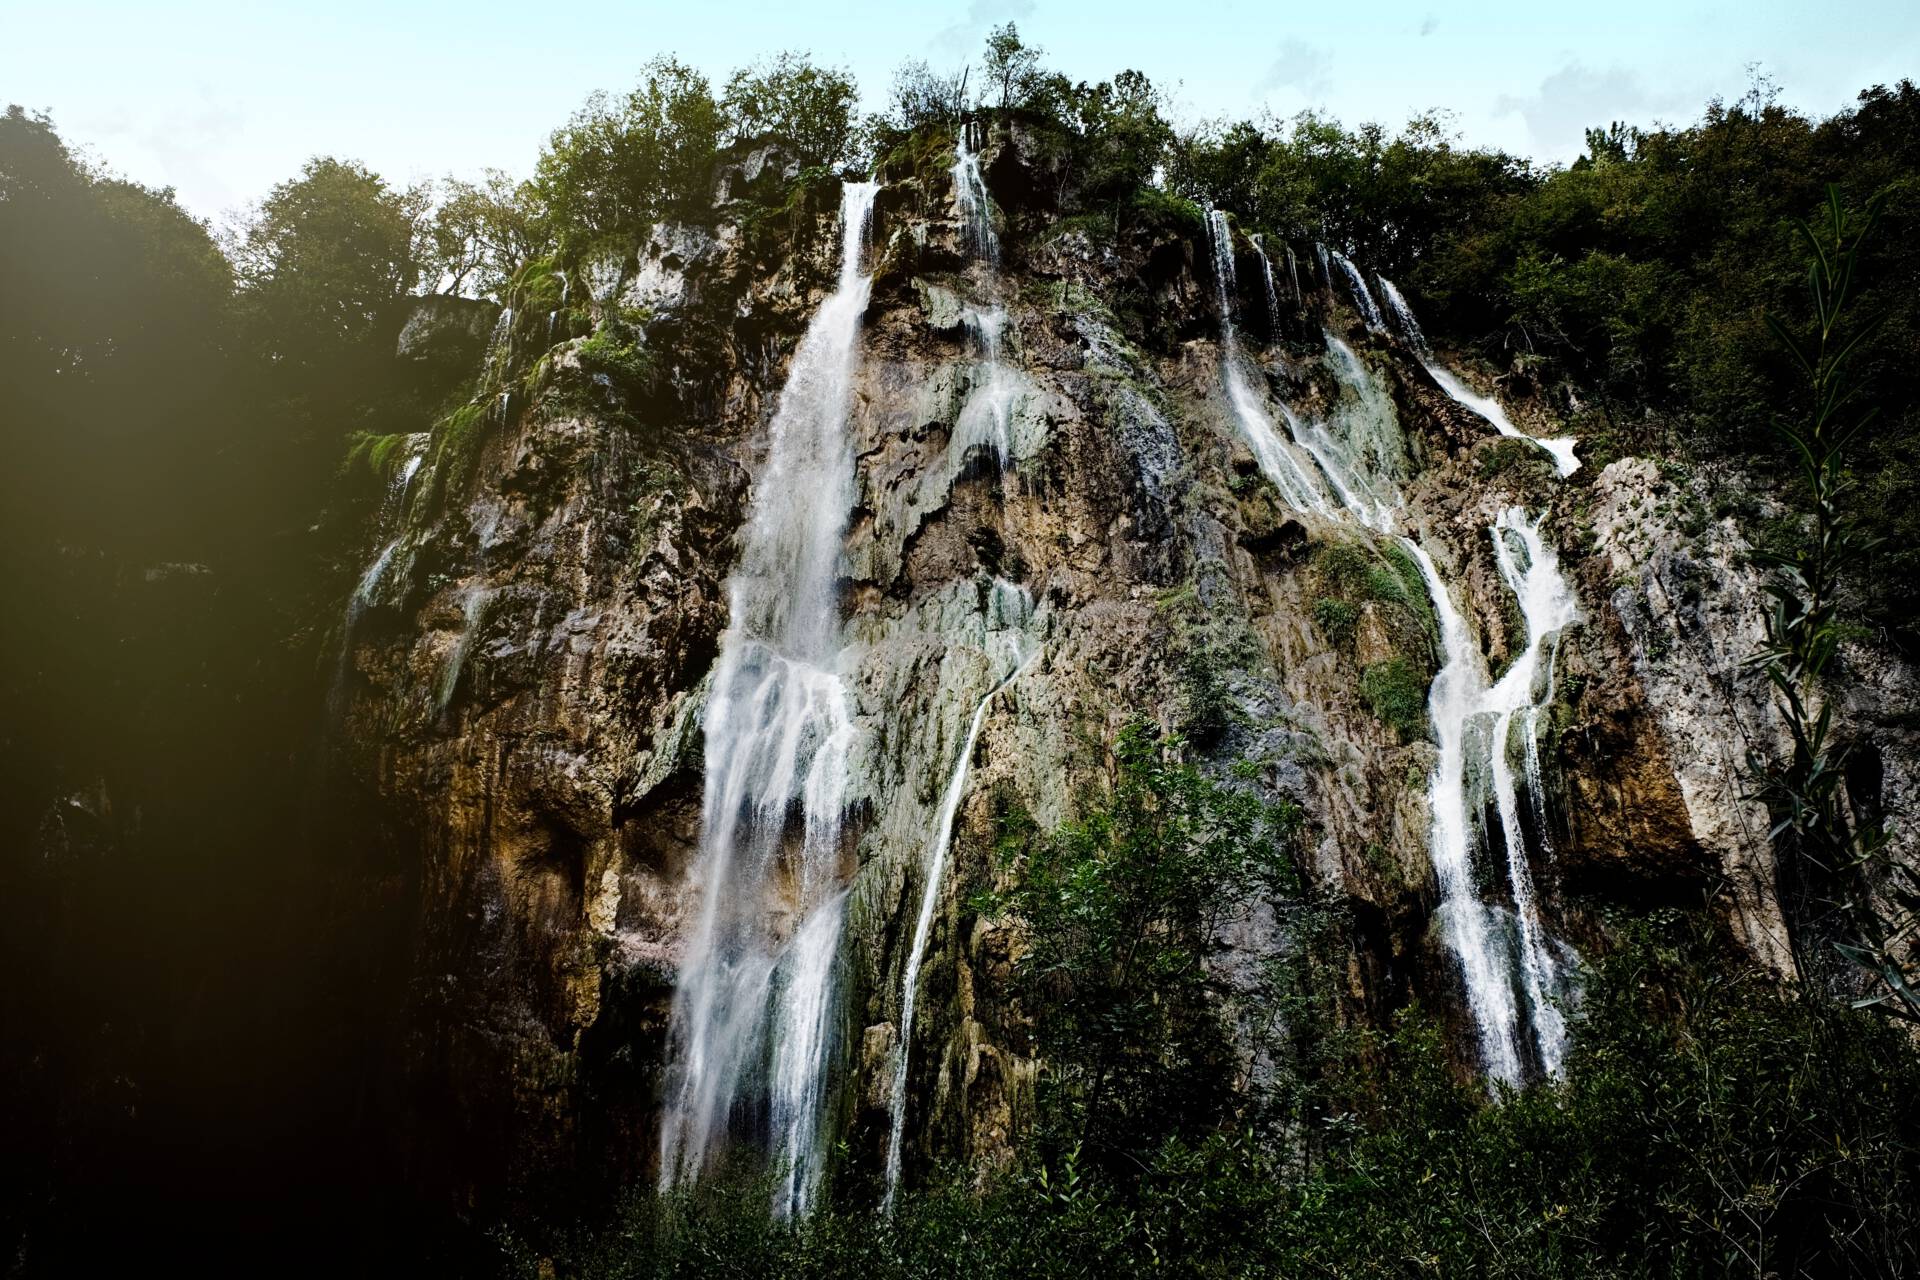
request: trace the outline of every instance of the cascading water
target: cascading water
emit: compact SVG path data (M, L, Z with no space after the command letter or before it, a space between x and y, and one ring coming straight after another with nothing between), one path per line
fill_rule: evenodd
M992 221L989 197L979 165L979 156L973 149L970 135L973 125L963 122L956 138L955 161L950 172L969 250L990 268L997 268L999 261L999 240Z
M729 582L731 613L705 714L705 795L701 851L692 874L700 905L682 962L670 1019L668 1080L662 1126L660 1184L664 1190L697 1177L723 1147L737 1122L763 1116L778 1180L773 1207L783 1216L806 1213L823 1170L822 1117L832 1050L836 967L845 894L840 834L854 728L841 669L843 650L837 593L843 538L854 498L854 465L846 428L860 327L871 287L861 253L877 184L844 184L840 279L797 347L771 426L770 456L756 487L740 563ZM797 840L786 836L798 816Z
M1020 379L1002 362L1002 340L1009 318L1004 308L996 306L986 310L970 306L963 311L962 320L977 358L974 383L956 421L954 445L960 456L977 445L989 447L1002 468L1011 460L1013 408L1022 389Z
M989 447L1002 469L1010 462L1013 450L1012 425L1014 408L1023 388L1020 378L1003 362L1003 344L1010 317L1003 306L996 304L965 307L961 317L976 359L968 395L955 423L954 449L958 458L977 446ZM970 124L962 124L956 139L955 160L951 173L965 244L982 265L982 290L990 298L998 292L999 239L993 225L991 203L972 144Z
M1514 426L1497 400L1475 392L1456 374L1438 361L1431 349L1408 303L1394 284L1383 276L1375 276L1404 337L1435 381L1452 399L1493 425L1501 435L1529 441L1549 454L1559 475L1564 478L1573 474L1581 465L1574 451L1578 441L1571 437L1545 438L1531 436Z
M985 621L987 658L996 673L1004 671L980 698L965 734L934 825L922 881L922 894L909 951L903 970L901 1008L890 1095L890 1126L885 1165L884 1210L891 1213L900 1180L905 1121L908 1072L917 1006L919 975L931 933L933 917L942 889L955 819L962 800L975 747L992 700L1018 677L1035 656L1024 635L1033 613L1033 602L1023 589L995 578L989 591Z
M1360 272L1345 255L1336 250L1331 252L1332 259L1339 267L1348 284L1355 303L1368 329L1373 332L1385 332L1386 327L1380 311Z
M1502 579L1517 598L1527 626L1527 643L1498 682L1489 683L1478 645L1430 554L1411 536L1398 539L1418 567L1434 608L1443 660L1429 693L1429 711L1439 752L1429 785L1429 848L1441 897L1438 920L1461 971L1481 1064L1492 1078L1513 1084L1533 1066L1551 1076L1564 1058L1566 1027L1557 1002L1567 994L1570 963L1548 934L1537 902L1520 814L1520 786L1510 762L1517 733L1534 820L1544 843L1547 823L1537 739L1539 720L1551 698L1551 646L1574 615L1574 598L1537 526L1515 508L1502 513L1491 531ZM1288 480L1298 483L1319 513L1394 535L1401 501L1395 477L1404 446L1390 397L1350 347L1328 331L1326 360L1343 395L1328 422L1304 422L1282 404L1293 443L1306 452L1325 488L1307 471L1275 467L1269 458L1291 458L1238 370L1239 351L1231 313L1232 248L1224 213L1209 213L1230 403L1262 466L1291 501ZM1490 805L1499 819L1511 913L1487 900L1473 878L1474 851L1490 838L1478 818ZM1324 273L1332 259L1347 277L1369 327L1384 327L1358 272L1345 257L1317 245Z
M1566 1026L1559 1004L1569 991L1562 949L1548 935L1538 906L1521 816L1520 784L1512 766L1515 733L1520 734L1527 790L1546 849L1545 798L1537 745L1539 721L1552 697L1552 647L1576 614L1575 599L1552 550L1519 508L1508 508L1490 529L1501 578L1515 596L1526 626L1526 642L1498 681L1488 685L1479 652L1430 557L1411 539L1404 542L1420 567L1437 612L1445 661L1430 693L1429 710L1440 749L1431 784L1432 817L1431 848L1450 942L1459 960L1479 1038L1483 1065L1495 1079L1518 1083L1527 1068L1525 1039L1540 1072L1556 1074L1564 1057ZM1492 837L1475 820L1490 801L1498 821L1513 920L1480 897L1471 879L1473 851Z
M1487 709L1497 716L1489 739L1493 784L1504 841L1509 880L1520 936L1520 966L1540 1064L1547 1075L1557 1073L1565 1053L1566 1021L1556 1001L1565 994L1564 967L1547 935L1536 898L1521 818L1519 788L1512 769L1513 735L1519 734L1527 791L1543 851L1552 850L1538 745L1540 720L1552 698L1555 659L1560 633L1576 619L1577 605L1570 586L1559 570L1556 554L1540 535L1538 518L1530 523L1517 506L1500 513L1491 532L1500 576L1514 594L1526 626L1526 644L1486 695Z
M380 585L402 541L407 497L411 484L424 462L427 438L423 434L410 438L408 457L395 473L383 497L377 521L381 534L389 535L358 581L349 598L343 621L340 653L334 678L329 691L327 705L331 715L337 720L345 710L346 686L351 660L353 639L361 619L374 600Z
M1266 301L1269 332L1277 332L1280 321L1280 309L1272 265L1266 252L1263 239L1260 235L1253 235L1248 238L1255 249L1261 264Z
M1419 567L1435 610L1444 661L1430 689L1428 707L1439 752L1428 786L1431 815L1429 850L1441 899L1437 915L1460 967L1470 1015L1476 1028L1481 1066L1494 1078L1512 1083L1521 1079L1522 1065L1516 1030L1518 1023L1505 930L1475 889L1472 872L1473 828L1468 797L1470 737L1484 687L1479 651L1433 560L1419 543L1408 537L1402 543Z
M1328 514L1329 506L1310 470L1295 455L1293 445L1281 438L1255 392L1243 368L1233 310L1233 297L1236 279L1231 233L1224 211L1216 209L1208 213L1217 299L1221 320L1221 366L1229 406L1259 466L1291 507Z

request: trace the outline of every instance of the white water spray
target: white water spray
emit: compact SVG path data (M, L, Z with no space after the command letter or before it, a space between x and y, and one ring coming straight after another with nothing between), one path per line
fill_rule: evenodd
M783 1216L806 1213L823 1170L822 1115L833 1044L835 968L845 896L840 835L853 729L844 679L837 593L843 538L854 495L853 459L846 429L859 332L871 288L861 256L877 184L848 182L843 189L840 279L799 344L771 426L770 458L757 482L740 563L729 582L731 613L705 714L706 776L701 852L692 873L700 905L682 962L670 1020L668 1080L662 1126L660 1184L666 1190L698 1176L725 1146L736 1111L764 1112L779 1184L773 1208ZM787 837L797 815L798 838Z
M1520 814L1519 790L1512 766L1512 733L1520 733L1527 788L1543 848L1551 849L1538 747L1539 721L1553 697L1554 655L1562 630L1576 619L1577 605L1570 586L1559 570L1557 555L1541 536L1538 518L1530 522L1517 506L1500 513L1491 532L1500 576L1516 597L1526 628L1525 645L1486 696L1486 706L1497 717L1489 740L1493 784L1504 841L1509 882L1520 935L1520 966L1537 1049L1544 1072L1556 1074L1565 1055L1565 1019L1556 1001L1565 993L1561 965L1546 934L1534 888Z
M1254 246L1261 264L1267 309L1269 332L1277 332L1280 324L1280 309L1273 269L1261 236L1256 234L1249 237L1250 242Z
M997 268L999 261L999 240L992 221L990 200L979 165L979 157L972 148L970 136L971 124L962 123L956 141L955 162L950 171L969 249L991 268Z
M1290 507L1329 514L1329 506L1310 470L1295 454L1293 446L1279 435L1249 380L1242 363L1233 308L1236 277L1231 232L1224 212L1215 208L1208 215L1217 298L1221 319L1221 366L1229 407L1259 466Z
M961 316L976 358L970 388L955 424L954 448L957 459L979 445L989 448L1003 469L1012 461L1012 413L1022 391L1022 379L1003 362L1004 339L1010 322L1006 307L996 304L966 307ZM972 125L962 123L956 139L955 160L951 173L965 243L982 265L983 292L990 298L998 293L999 242L992 220L992 207L970 136Z
M973 384L956 420L954 446L959 457L974 446L987 446L1003 468L1012 459L1012 433L1013 409L1022 390L1021 379L1002 362L1002 341L1009 319L1004 307L995 306L986 310L971 306L962 311L962 321L976 356Z
M1456 374L1438 361L1431 349L1408 303L1394 284L1383 276L1375 276L1404 336L1436 383L1455 401L1490 423L1501 435L1529 441L1552 456L1557 473L1564 478L1578 470L1580 463L1575 454L1576 440L1571 437L1544 438L1531 436L1514 426L1497 400L1477 393Z
M383 496L377 522L380 532L391 534L357 581L348 601L342 626L341 647L334 678L329 690L327 704L330 713L337 719L346 708L346 684L351 664L353 639L359 623L376 598L380 585L403 539L408 495L413 480L423 464L428 437L422 433L409 438L409 453L404 463L397 469Z
M1346 256L1336 250L1331 252L1332 259L1339 267L1348 284L1355 303L1368 329L1375 333L1386 332L1383 317L1360 272Z
M1544 834L1545 800L1537 747L1538 720L1551 700L1551 647L1576 614L1575 599L1552 550L1518 507L1501 512L1491 530L1500 576L1516 597L1527 629L1525 644L1498 681L1487 684L1481 656L1433 561L1415 541L1402 540L1424 577L1439 623L1444 662L1430 693L1429 710L1440 751L1432 777L1430 849L1442 898L1440 912L1460 967L1478 1037L1481 1063L1494 1079L1517 1084L1526 1070L1523 1042L1530 1041L1534 1060L1546 1075L1557 1074L1565 1055L1566 1025L1559 1004L1569 987L1558 947L1547 935L1535 892L1520 814L1519 786L1511 763L1515 728L1526 737L1523 747L1528 789ZM1472 880L1473 851L1491 836L1476 819L1490 798L1501 829L1506 887L1513 903L1511 929L1504 912L1483 900Z
M1527 641L1499 682L1489 683L1477 643L1430 554L1411 537L1399 540L1418 567L1435 612L1443 660L1429 693L1429 710L1439 754L1429 784L1429 848L1441 899L1436 918L1459 965L1482 1068L1494 1079L1517 1084L1532 1066L1551 1076L1564 1059L1566 1028L1558 1003L1568 989L1563 949L1548 936L1535 893L1520 815L1520 786L1512 766L1512 736L1519 734L1527 789L1539 831L1548 830L1537 738L1539 720L1551 698L1551 646L1574 615L1574 597L1537 525L1514 508L1502 513L1491 531L1502 579L1515 594L1527 624ZM1343 394L1327 421L1302 421L1282 404L1292 442L1306 452L1332 498L1314 509L1387 535L1395 532L1401 501L1396 479L1404 446L1390 396L1347 343L1327 332L1327 363ZM1283 448L1249 389L1234 375L1238 353L1231 315L1232 251L1225 216L1216 210L1208 216L1223 319L1222 358L1228 365L1229 398L1257 456L1262 424L1274 448ZM1501 827L1505 890L1514 905L1511 913L1484 897L1474 878L1474 854L1490 836L1479 817L1491 803ZM1369 327L1380 327L1380 316L1356 268L1343 257L1319 247L1324 272L1332 260L1346 276ZM1309 476L1301 477L1316 497L1324 490ZM1383 282L1383 293L1400 307L1396 293Z

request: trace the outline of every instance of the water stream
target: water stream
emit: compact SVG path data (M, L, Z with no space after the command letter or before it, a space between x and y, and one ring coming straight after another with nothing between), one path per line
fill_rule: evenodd
M907 1085L921 969L932 930L933 916L943 888L954 822L964 795L976 744L992 700L1019 677L1037 654L1023 634L1033 614L1033 602L1023 589L995 578L989 591L985 621L987 656L995 672L1004 671L979 699L960 747L930 835L930 845L923 870L921 899L903 972L901 1008L890 1093L890 1123L885 1165L884 1211L891 1213L900 1181L907 1098Z
M1394 284L1383 276L1377 276L1382 292L1404 337L1435 381L1448 396L1492 425L1503 436L1529 441L1549 454L1559 475L1564 478L1578 470L1580 463L1575 454L1576 440L1571 437L1544 438L1531 436L1514 426L1497 399L1479 394L1436 358L1408 303Z
M1429 782L1429 850L1440 894L1438 922L1460 968L1480 1064L1491 1078L1515 1084L1533 1072L1556 1073L1564 1057L1566 1025L1560 1006L1571 990L1572 954L1550 937L1537 900L1521 811L1524 784L1543 853L1551 850L1538 741L1539 723L1552 696L1553 645L1576 614L1573 594L1535 520L1516 507L1502 511L1489 531L1501 580L1517 601L1526 629L1525 642L1497 682L1489 680L1478 642L1435 561L1418 539L1397 533L1403 506L1396 480L1404 446L1390 395L1355 352L1332 332L1325 333L1326 362L1342 394L1326 421L1305 421L1281 403L1291 442L1311 457L1313 471L1298 468L1241 369L1232 309L1232 246L1225 215L1216 210L1209 217L1222 324L1221 348L1230 408L1263 468L1294 507L1395 537L1417 565L1434 610L1442 661L1429 692L1428 707L1438 754ZM1370 330L1385 328L1358 269L1342 255L1321 250L1322 267L1337 263ZM1492 841L1488 815L1499 827L1501 884L1476 882L1474 856ZM1381 285L1404 329L1412 322L1403 300L1384 280ZM1517 748L1524 778L1512 767Z

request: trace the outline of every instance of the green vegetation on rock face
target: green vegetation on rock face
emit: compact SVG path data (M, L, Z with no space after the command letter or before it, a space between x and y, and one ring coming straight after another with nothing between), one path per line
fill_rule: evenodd
M1426 705L1431 676L1416 668L1406 658L1394 657L1367 667L1361 677L1361 693L1371 711L1395 730L1403 741L1413 741L1424 736L1428 723Z
M1436 622L1417 566L1399 544L1388 543L1378 547L1363 542L1330 542L1315 546L1310 562L1317 593L1311 609L1315 624L1330 643L1343 651L1354 649L1366 611L1378 619L1373 634L1391 650L1386 656L1374 656L1359 674L1359 692L1367 708L1405 741L1421 739L1427 731L1426 697L1435 672Z
M1182 745L1136 723L1123 731L1113 747L1113 786L1081 818L1048 835L1019 824L1001 842L1014 859L1003 870L1011 885L983 903L1029 939L1017 962L1017 987L1032 1011L1044 1060L1042 1142L1062 1151L1084 1147L1089 1159L1115 1168L1151 1154L1173 1134L1208 1126L1225 1114L1236 1073L1208 967L1227 917L1298 883L1292 843L1301 818L1291 807L1269 808L1248 792L1215 781L1181 758Z
M1387 1032L1340 1027L1330 1011L1342 974L1308 967L1266 1087L1182 1099L1135 1132L1113 1111L1104 1130L1134 1139L1116 1162L1089 1144L1037 1148L979 1192L959 1178L905 1195L891 1220L856 1202L830 1208L797 1227L767 1221L765 1187L728 1179L666 1202L642 1193L609 1223L550 1233L521 1222L499 1236L509 1274L584 1278L694 1276L720 1265L741 1276L1022 1277L1038 1275L1622 1277L1733 1275L1904 1275L1920 1266L1920 1236L1911 1209L1920 1185L1920 1067L1897 1033L1872 1018L1779 990L1725 965L1726 940L1662 915L1622 930L1586 987L1582 1031L1562 1082L1490 1100L1454 1075L1439 1024L1412 1008ZM1077 913L1068 913L1062 938L1091 938ZM1044 998L1031 1012L1042 1028L1055 1006ZM1126 1008L1151 1000L1150 992L1128 992ZM1070 981L1060 986L1069 1004L1084 993Z

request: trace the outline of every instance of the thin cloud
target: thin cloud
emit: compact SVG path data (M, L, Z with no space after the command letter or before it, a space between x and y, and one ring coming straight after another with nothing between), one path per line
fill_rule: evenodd
M1437 30L1439 23L1438 15L1429 13L1421 22L1418 32L1419 36L1423 38L1430 36Z
M1282 44L1276 57L1255 88L1256 95L1264 95L1281 89L1291 89L1310 99L1324 95L1331 86L1330 69L1331 59L1325 50L1297 39L1289 39Z
M989 28L1008 22L1016 22L1030 18L1036 9L1035 0L970 0L965 17L938 31L929 43L930 49L940 56L951 59L966 59L977 53Z
M1577 63L1569 63L1542 80L1537 91L1524 95L1501 94L1492 106L1496 115L1519 115L1524 122L1537 155L1562 159L1581 153L1588 127L1603 127L1616 120L1646 120L1663 113L1682 109L1699 98L1694 89L1650 89L1638 74L1618 66L1596 69Z

